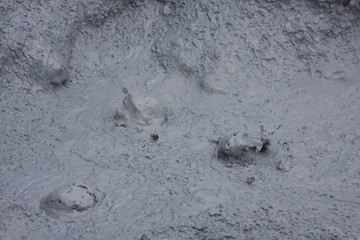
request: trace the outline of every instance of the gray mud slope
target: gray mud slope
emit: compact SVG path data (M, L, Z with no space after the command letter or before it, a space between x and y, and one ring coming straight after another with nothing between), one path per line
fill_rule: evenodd
M353 0L345 9L339 1L237 1L233 0L213 1L202 0L162 1L141 0L115 1L9 1L0 1L0 239L356 239L360 237L360 61L360 1ZM214 158L215 147L214 140L237 131L246 132L256 138L261 137L260 125L264 127L262 135L270 138L272 144L268 153L257 156L254 164L246 168L236 163L230 169L223 160ZM151 133L160 136L157 141L151 139Z

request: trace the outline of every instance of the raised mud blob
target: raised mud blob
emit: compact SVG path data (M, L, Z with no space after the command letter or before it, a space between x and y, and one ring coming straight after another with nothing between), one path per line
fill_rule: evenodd
M163 108L159 105L155 99L148 97L137 98L136 104L131 94L129 93L127 88L121 88L125 96L122 102L123 102L123 106L121 109L117 109L114 117L115 121L115 125L118 126L126 127L129 120L135 121L137 123L141 125L149 125L159 120L163 122L165 119L165 112Z
M25 47L22 47L20 51L26 56L26 64L31 68L31 73L35 78L40 80L40 84L45 84L43 85L51 84L55 86L59 86L64 84L68 81L70 76L69 71L69 61L71 53L71 44L66 44L66 39L61 39L51 40L62 46L57 49L53 49L49 46L47 46L45 41L38 40L43 36L39 33L34 33L34 36L28 37L25 41ZM65 42L60 42L63 40Z
M176 6L174 2L169 2L171 1L167 2L164 4L163 11L163 15L172 15L172 16L176 15Z
M227 160L227 166L231 167L234 161L237 160L241 165L245 166L253 164L254 162L253 154L266 151L270 145L270 139L262 139L258 142L252 139L247 133L242 133L238 132L231 135L219 138L217 142L217 146L215 154L217 159L221 158Z
M68 80L70 76L68 71L68 67L66 65L62 64L57 61L49 61L46 65L44 72L44 75L45 79L55 86L59 86L65 84Z
M87 186L83 184L74 184L74 185L66 187L62 189L54 191L47 196L43 198L40 204L40 209L44 210L46 214L53 217L66 216L76 216L86 212L97 204L99 200L97 196L94 191Z
M125 97L123 100L123 104L130 114L130 116L134 119L140 124L146 125L150 124L150 120L146 118L143 114L138 108L134 102L132 97L129 92L128 94L128 90L127 88L123 88L122 90L125 95Z

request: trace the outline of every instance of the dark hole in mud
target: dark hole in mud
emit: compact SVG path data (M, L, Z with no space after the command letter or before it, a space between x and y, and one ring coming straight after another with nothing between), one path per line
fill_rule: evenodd
M153 141L157 141L159 138L160 137L156 134L151 134L151 138Z

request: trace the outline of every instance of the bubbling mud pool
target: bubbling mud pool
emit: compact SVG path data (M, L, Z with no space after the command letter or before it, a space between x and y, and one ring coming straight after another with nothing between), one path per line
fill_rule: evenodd
M86 1L31 1L4 1L0 4L0 67L0 121L0 239L273 239L357 239L360 235L358 225L360 221L359 202L359 104L359 1L345 1L346 8L337 0L295 1L206 1L96 0ZM264 138L272 140L269 151L263 153ZM258 132L259 125L269 131L267 137ZM230 168L226 168L229 159L237 163ZM216 147L214 141L223 135ZM240 135L228 135L239 130Z

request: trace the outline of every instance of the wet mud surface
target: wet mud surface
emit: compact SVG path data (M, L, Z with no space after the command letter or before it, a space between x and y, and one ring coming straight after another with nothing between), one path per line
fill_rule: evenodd
M336 0L298 1L169 1L131 0L65 1L0 1L0 239L356 239L360 237L360 70L360 2L355 0L345 3ZM271 143L264 149L265 140ZM233 138L236 132L241 137Z

